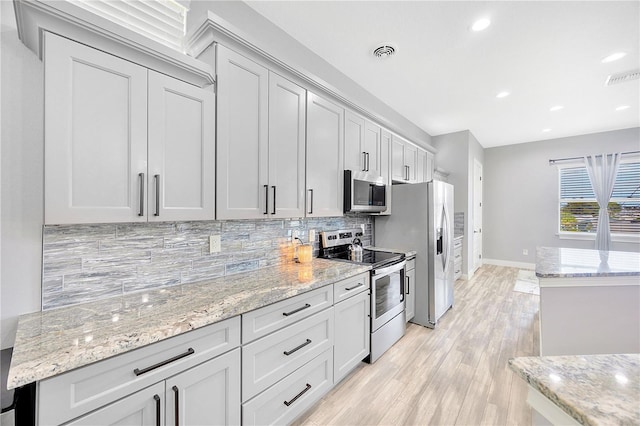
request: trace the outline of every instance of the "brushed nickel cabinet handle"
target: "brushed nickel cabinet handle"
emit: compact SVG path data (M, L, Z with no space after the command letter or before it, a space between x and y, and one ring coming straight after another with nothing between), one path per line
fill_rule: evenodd
M304 389L289 401L284 401L284 403L287 407L291 405L292 404L312 387L311 385L307 383L306 386L306 388Z
M306 341L298 346L288 351L283 351L284 355L288 356L299 350L304 347L312 343L313 342L309 339L306 339Z
M144 173L140 173L138 174L139 180L139 192L140 196L139 205L139 212L138 216L144 216Z
M310 307L312 306L310 304L306 303L305 305L299 308L292 311L283 313L284 316L289 316L301 311Z
M310 192L310 211L309 209L308 214L313 214L313 189L312 189L307 190Z
M135 368L133 372L137 376L139 376L161 367L178 360L186 357L195 353L194 348L189 348L186 352L168 359L148 367L141 369Z
M366 152L362 152L362 162L363 160L362 167L362 171L366 171L367 158L367 154Z

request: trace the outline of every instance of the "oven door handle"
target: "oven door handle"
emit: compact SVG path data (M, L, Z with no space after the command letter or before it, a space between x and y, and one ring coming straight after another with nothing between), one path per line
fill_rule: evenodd
M406 264L406 263L405 259L400 262L392 265L381 269L372 269L371 273L375 276L384 275L386 275L400 270L404 268Z

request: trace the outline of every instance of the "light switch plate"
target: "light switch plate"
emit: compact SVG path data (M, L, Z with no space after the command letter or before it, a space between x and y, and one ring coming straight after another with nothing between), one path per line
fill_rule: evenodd
M310 243L314 242L316 237L316 233L314 229L310 229L308 232L308 240Z
M209 239L209 253L216 253L221 251L221 239L220 235L211 235Z

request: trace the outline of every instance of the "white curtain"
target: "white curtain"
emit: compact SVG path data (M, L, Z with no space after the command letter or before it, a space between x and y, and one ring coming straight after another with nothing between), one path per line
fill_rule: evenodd
M595 196L599 206L599 212L596 239L596 249L603 251L609 251L611 242L611 236L609 224L609 219L608 204L611 198L620 161L621 153L592 155L585 157L585 164Z

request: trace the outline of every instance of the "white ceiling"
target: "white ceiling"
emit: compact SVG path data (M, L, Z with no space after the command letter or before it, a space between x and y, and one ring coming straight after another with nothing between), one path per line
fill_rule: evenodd
M397 111L433 136L469 129L484 147L489 147L640 126L640 88L638 80L609 87L603 86L608 75L640 68L640 1L573 2L563 1L511 1L507 2L455 1L248 1L247 4ZM396 55L386 60L374 59L371 50L384 43L392 43L397 49ZM491 26L483 32L471 32L470 26L481 17L491 18ZM628 55L621 60L604 64L600 61L610 53L625 51ZM512 95L501 99L495 97L500 91L509 91ZM563 109L552 113L549 108L562 104ZM615 111L620 105L630 105L627 110Z

